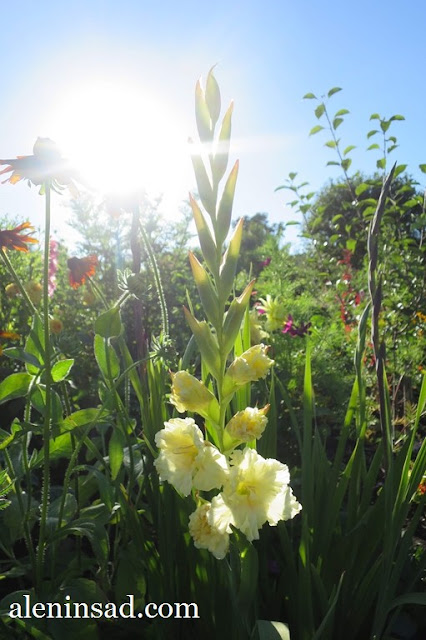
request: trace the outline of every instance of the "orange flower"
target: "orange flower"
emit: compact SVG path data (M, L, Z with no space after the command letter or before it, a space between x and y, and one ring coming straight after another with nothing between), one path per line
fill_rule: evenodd
M20 232L25 229L31 230L30 233L34 233L34 227L29 222L25 222L11 230L0 230L0 248L11 248L19 251L26 252L29 250L26 244L33 243L38 243L37 239L33 238L28 234L21 235Z
M78 193L76 187L71 178L71 171L68 162L62 158L59 150L53 141L48 138L42 138L38 137L33 148L33 155L27 156L18 156L14 159L0 160L0 165L8 165L0 173L1 174L12 173L3 183L7 182L14 184L24 179L28 180L28 184L41 185L49 179L52 187L56 190L60 190L67 186L75 197Z
M86 282L86 278L94 275L98 264L98 260L96 256L92 255L83 258L71 257L67 262L69 270L69 281L71 286L76 289Z
M50 318L49 323L50 329L53 334L58 334L62 332L63 328L63 324L61 320L57 318Z
M2 338L12 340L18 340L20 337L17 333L8 331L1 331L0 329L0 338ZM0 347L0 355L2 355L3 351L1 344Z

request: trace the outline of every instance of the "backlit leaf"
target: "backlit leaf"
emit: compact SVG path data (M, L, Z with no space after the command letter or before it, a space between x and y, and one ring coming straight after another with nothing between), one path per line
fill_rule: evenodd
M342 90L340 87L334 87L328 91L327 95L329 98L336 93Z
M316 125L310 130L309 134L310 136L315 134L324 129L324 127L320 125Z
M324 103L320 103L316 108L314 112L316 116L318 119L321 118L325 111L325 107Z

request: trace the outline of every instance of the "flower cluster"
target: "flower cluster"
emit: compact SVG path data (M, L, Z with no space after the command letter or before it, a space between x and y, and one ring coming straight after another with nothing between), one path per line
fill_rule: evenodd
M249 444L260 438L265 430L269 405L262 408L250 407L236 413L229 421L224 429L222 451L206 439L193 418L174 418L166 422L163 429L156 434L155 442L159 450L155 465L161 480L169 482L182 496L189 496L194 490L199 505L189 519L189 531L197 548L207 549L218 559L224 558L228 550L232 526L243 532L249 541L259 539L259 530L267 522L274 527L279 521L294 517L301 509L289 486L290 475L287 466L274 459L265 459ZM193 411L216 424L219 419L220 406L214 394L200 381L185 370L172 374L172 389L170 400L179 412ZM268 348L262 344L252 347L235 359L228 368L225 377L232 389L248 382L258 380L266 375L273 362L266 354ZM211 501L201 498L200 492L219 490ZM242 443L246 445L244 449L237 449Z
M275 526L280 521L294 517L301 509L289 486L290 476L287 466L277 460L265 458L257 453L256 444L267 426L268 404L262 408L239 405L244 394L237 395L237 404L241 410L231 412L233 396L246 385L265 378L274 362L268 355L268 347L261 341L268 336L258 321L260 313L266 317L266 329L273 330L282 326L286 316L282 302L267 295L251 314L250 335L245 321L255 282L251 281L240 295L229 298L234 290L236 269L242 239L243 219L237 223L225 250L224 244L231 225L232 200L239 165L237 160L229 174L222 199L218 200L217 183L225 175L228 152L210 158L212 185L201 155L193 154L193 164L203 211L191 195L190 201L205 266L190 252L189 260L206 319L199 321L189 310L184 308L185 315L201 354L204 383L186 371L173 373L170 401L180 414L186 411L199 414L204 421L202 431L192 417L169 419L154 439L160 453L154 463L161 480L169 483L184 496L192 495L197 507L189 518L188 529L196 547L210 551L217 559L223 559L228 552L232 533L238 531L250 542L259 538L259 532L265 523ZM201 142L212 141L220 110L220 92L211 70L207 79L208 92L204 92L199 81L195 93L198 134ZM223 119L219 140L221 144L229 137L232 108L231 104ZM267 267L269 259L259 266Z

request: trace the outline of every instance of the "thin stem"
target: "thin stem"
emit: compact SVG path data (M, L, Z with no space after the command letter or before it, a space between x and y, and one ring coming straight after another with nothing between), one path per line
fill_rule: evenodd
M356 201L357 199L355 191L352 183L347 172L343 163L343 158L340 151L339 142L336 135L329 116L327 109L324 104L324 111L334 143L335 143L335 148L338 155L340 161L340 165L344 173L345 179L351 194L352 198Z
M44 257L43 301L44 345L45 360L44 364L45 368L45 411L43 431L43 479L40 524L39 539L39 543L37 551L37 578L36 585L39 590L43 577L43 566L45 547L47 513L48 509L50 492L50 455L49 448L51 417L51 388L52 384L51 373L51 352L50 337L49 314L49 293L48 284L50 228L51 192L50 183L48 180L45 185L45 224Z
M169 330L168 315L159 269L149 238L142 223L140 223L139 226L144 243L151 263L160 304L162 320L162 329L164 335L169 335Z

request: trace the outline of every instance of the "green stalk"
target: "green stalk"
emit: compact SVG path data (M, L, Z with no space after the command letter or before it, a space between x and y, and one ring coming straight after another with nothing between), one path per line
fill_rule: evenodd
M50 461L49 448L51 417L51 388L52 384L51 373L51 349L50 342L49 309L48 275L49 265L50 220L51 212L51 190L50 181L45 182L45 224L44 257L43 298L43 311L44 333L45 398L45 411L43 431L43 476L39 542L37 550L36 584L36 588L40 589L43 577L43 565L46 539L46 525L50 491Z
M144 244L147 251L153 272L155 282L160 305L162 321L162 326L163 334L167 336L169 333L168 315L167 308L158 265L148 236L141 222L139 226Z

